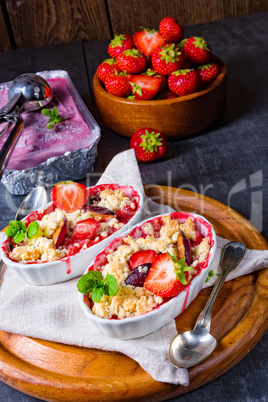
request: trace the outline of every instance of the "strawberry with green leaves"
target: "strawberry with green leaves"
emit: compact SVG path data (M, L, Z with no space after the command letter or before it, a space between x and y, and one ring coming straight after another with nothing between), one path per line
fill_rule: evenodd
M165 297L163 298L168 298L176 296L183 290L184 286L188 283L187 279L188 275L187 272L194 269L194 268L186 266L184 258L178 260L176 256L172 256L168 251L167 253L163 253L158 256L153 263L147 276L144 283L144 287L148 290L154 293L155 295Z
M116 57L116 61L118 65L121 70L127 72L125 73L138 74L141 72L145 69L147 64L147 60L145 56L137 49L131 49L124 51L121 53Z
M127 77L128 76L118 74L114 74L107 77L104 83L105 87L106 90L111 94L119 97L126 98L131 94L131 86Z
M112 41L110 43L108 47L108 52L111 57L114 58L119 54L124 51L130 49L132 49L134 46L133 40L131 35L125 34L126 35L119 34L121 35L116 35Z
M169 75L173 72L181 68L182 64L183 66L184 59L182 51L178 48L176 44L166 44L157 48L153 53L151 59L153 68L159 73L165 75Z
M204 38L200 37L191 37L189 38L188 38L184 45L184 52L187 59L192 63L196 65L202 65L208 63L211 57L212 52L210 47L207 43Z
M143 100L149 100L155 97L159 90L161 82L161 78L160 77L156 77L144 75L133 75L130 81L129 82L131 86L132 90L132 95L128 97L130 98L128 99Z
M208 85L214 81L217 77L219 74L219 67L215 62L211 62L211 63L206 64L198 67L197 70L198 71L200 75L204 85Z
M80 183L78 183L71 181L66 182L60 182L54 186L51 193L51 197L53 202L56 207L70 213L74 212L82 208L85 204L88 197L87 190L86 186Z
M160 158L165 154L167 147L167 141L165 136L159 131L155 129L146 127L147 128L141 128L134 133L131 138L130 143L130 148L134 149L136 157L139 161L144 162L150 162L156 160Z
M120 73L119 72L121 71L116 62L115 58L105 59L98 67L97 70L97 74L99 78L102 82L105 82L105 79L116 72Z
M184 35L182 26L179 24L177 22L174 18L168 17L164 17L161 21L159 25L159 32L164 39L168 42L178 43L182 40L183 36Z
M171 74L168 79L168 85L171 91L175 93L176 95L180 96L184 96L193 93L197 91L201 88L202 84L202 80L199 74L196 70L192 69L183 69L176 71Z
M158 31L154 30L144 29L145 30L135 33L133 37L135 46L146 56L151 56L153 52L156 48L165 44L165 39L160 35Z

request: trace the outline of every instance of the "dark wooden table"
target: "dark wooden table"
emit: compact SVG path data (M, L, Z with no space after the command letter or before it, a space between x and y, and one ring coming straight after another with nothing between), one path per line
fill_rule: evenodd
M267 79L268 74L267 21L268 13L249 16L194 26L185 28L185 36L204 36L210 44L215 54L226 62L228 74L228 92L226 109L222 118L216 125L200 135L170 143L165 158L157 163L139 164L144 184L157 184L183 188L204 194L233 208L253 223L268 241L268 171L267 167L268 157L268 94ZM89 43L75 42L58 45L4 52L0 53L0 82L12 80L19 74L44 70L64 69L68 71L79 93L101 126L102 136L94 174L90 175L90 181L93 185L114 155L129 148L129 140L119 136L105 128L99 120L90 88L93 75L98 64L107 57L106 48L108 41L98 41ZM174 401L209 401L222 402L227 400L234 401L268 401L268 381L267 342L268 338L267 333L254 349L244 359L228 372L200 389L173 400ZM3 228L14 216L16 207L22 200L22 196L11 196L0 183L0 223ZM0 382L0 400L12 402L17 401L38 401Z

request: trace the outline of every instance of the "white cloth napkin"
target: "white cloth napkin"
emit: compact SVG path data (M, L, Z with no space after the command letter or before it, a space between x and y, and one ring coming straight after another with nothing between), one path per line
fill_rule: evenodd
M174 320L162 328L153 333L138 339L128 340L118 340L100 334L85 316L78 303L77 290L77 278L64 283L48 286L31 286L20 281L10 270L6 269L3 276L3 281L0 291L0 329L5 331L57 342L92 348L121 352L137 361L143 369L151 375L157 381L187 386L189 382L188 370L176 368L170 362L168 354L170 343L177 334ZM116 182L122 184L133 184L143 189L139 171L133 149L119 154L111 161L98 183ZM229 275L228 280L268 266L268 250L248 250L243 261L237 269ZM173 211L170 207L157 204L147 198L145 204L143 219L158 214ZM218 237L218 248L212 268L216 274L218 271L218 264L222 247L227 241ZM217 277L213 276L203 287L212 286Z

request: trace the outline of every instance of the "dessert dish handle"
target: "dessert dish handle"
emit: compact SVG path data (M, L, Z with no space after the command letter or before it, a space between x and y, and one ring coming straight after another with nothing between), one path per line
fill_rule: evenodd
M4 171L6 167L15 145L22 131L23 127L23 120L20 116L16 117L14 115L14 122L15 124L12 130L2 148L0 152L0 179L1 179L3 171Z

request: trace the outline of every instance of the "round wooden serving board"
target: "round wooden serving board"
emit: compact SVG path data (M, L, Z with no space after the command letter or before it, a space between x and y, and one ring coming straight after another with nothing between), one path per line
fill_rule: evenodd
M224 284L213 308L211 331L219 342L215 351L206 361L190 369L190 385L186 387L161 383L154 380L134 361L123 354L76 347L26 337L0 331L0 380L25 393L47 401L154 401L163 401L191 391L211 381L231 368L250 352L262 336L267 328L268 289L268 269L242 277ZM168 204L176 209L196 212L205 216L213 225L218 235L233 240L242 241L248 248L267 249L268 244L258 231L246 220L232 209L210 198L184 190L152 185L145 187L146 192L154 201ZM178 331L188 330L192 328L212 289L204 289L185 311L176 320Z

